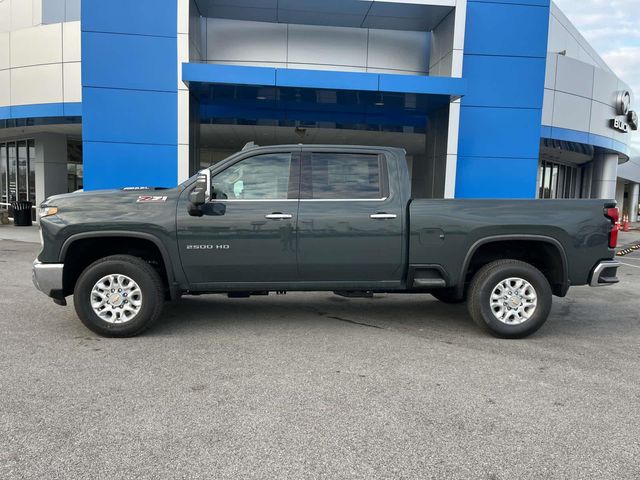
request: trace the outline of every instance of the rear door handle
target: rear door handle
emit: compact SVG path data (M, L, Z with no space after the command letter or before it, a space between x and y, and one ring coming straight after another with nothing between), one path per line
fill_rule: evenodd
M371 214L370 217L372 219L381 220L392 219L396 219L398 215L394 214L381 213L377 213L375 214Z
M292 214L288 214L280 213L277 212L275 213L265 215L265 218L268 219L277 220L290 219L294 216Z

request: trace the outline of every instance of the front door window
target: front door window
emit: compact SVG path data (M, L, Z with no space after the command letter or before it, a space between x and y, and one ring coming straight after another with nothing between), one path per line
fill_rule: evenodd
M274 153L255 156L235 164L213 177L213 198L219 200L283 200L289 198L290 183L291 153Z

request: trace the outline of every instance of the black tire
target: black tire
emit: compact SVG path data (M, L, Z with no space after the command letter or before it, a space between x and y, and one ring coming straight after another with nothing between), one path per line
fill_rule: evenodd
M466 301L466 297L460 297L453 291L449 289L443 289L437 291L431 292L432 296L441 302L448 304L460 304Z
M160 316L164 302L164 289L162 281L157 271L145 261L137 257L126 255L114 255L96 261L86 268L79 277L74 290L74 305L78 316L84 325L97 334L107 337L131 337L141 333L152 325ZM140 308L133 318L122 323L111 323L99 317L91 306L92 289L99 280L111 274L120 274L125 275L134 281L140 288L142 295Z
M552 301L552 292L548 280L539 270L527 263L517 260L506 259L492 262L481 268L474 276L469 289L468 300L468 310L474 322L486 331L497 337L504 338L524 338L536 332L546 321L550 313ZM534 288L537 298L537 304L531 317L519 324L507 324L499 320L494 314L490 303L492 294L498 283L513 277L526 280Z

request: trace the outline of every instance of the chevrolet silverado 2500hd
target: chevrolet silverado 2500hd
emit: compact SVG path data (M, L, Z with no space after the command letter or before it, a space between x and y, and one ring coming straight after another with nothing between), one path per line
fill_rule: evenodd
M614 259L617 236L615 200L474 200L412 199L410 177L403 149L376 147L292 145L247 148L171 189L145 188L80 192L50 197L41 206L42 249L32 267L35 286L63 306L71 294L79 318L91 330L105 336L133 336L147 328L160 316L164 301L189 294L222 293L238 297L285 291L333 291L347 296L370 295L377 292L429 294L446 303L467 302L470 315L478 325L494 335L507 338L525 337L541 327L549 315L553 295L564 297L571 286L616 284L618 263Z

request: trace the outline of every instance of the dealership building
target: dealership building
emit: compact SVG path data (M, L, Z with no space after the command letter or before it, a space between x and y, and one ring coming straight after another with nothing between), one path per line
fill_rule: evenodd
M629 147L638 123L633 95L552 1L539 0L0 0L0 203L26 199L37 203L56 193L130 186L174 186L199 170L217 162L252 141L259 145L317 143L397 146L407 150L414 198L615 198L634 221L637 217L640 160Z

